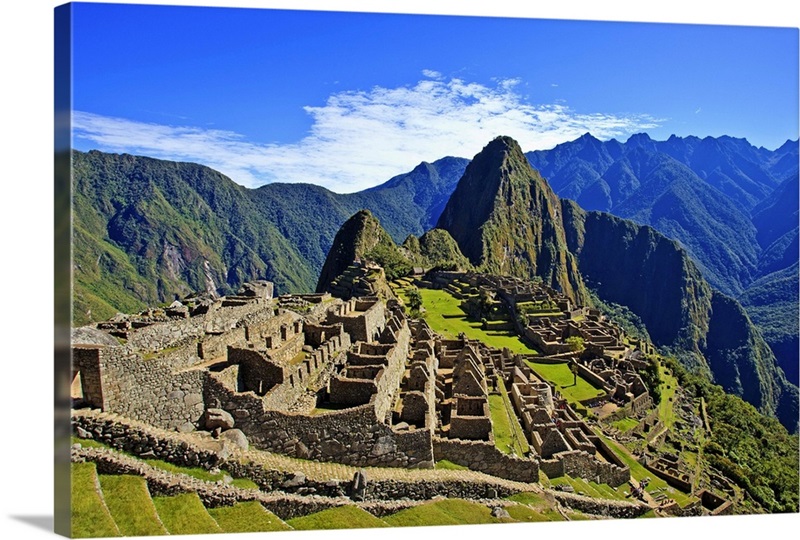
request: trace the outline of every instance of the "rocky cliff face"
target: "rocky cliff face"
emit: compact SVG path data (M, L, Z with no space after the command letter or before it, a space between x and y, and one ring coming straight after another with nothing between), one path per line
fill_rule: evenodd
M470 163L444 209L436 227L448 231L469 261L481 271L494 274L511 275L529 279L538 276L546 283L580 303L587 303L588 297L573 255L566 248L566 239L560 213L559 201L545 180L531 168L516 141L508 137L498 137L487 145Z
M667 348L680 355L684 363L707 370L726 391L739 395L768 414L775 415L791 430L796 426L798 408L796 387L788 382L763 338L737 301L713 289L703 278L699 270L682 248L650 227L638 225L602 212L586 212L570 200L561 200L569 248L577 257L579 266L588 286L594 289L603 300L625 305L641 318L655 344Z

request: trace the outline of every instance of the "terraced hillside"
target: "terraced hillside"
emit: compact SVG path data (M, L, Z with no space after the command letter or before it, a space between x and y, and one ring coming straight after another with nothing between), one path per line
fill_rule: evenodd
M631 517L644 514L650 509L627 498L626 491L597 486L574 494L543 489L541 485L514 482L463 469L419 470L369 467L362 470L373 486L365 500L322 494L323 486L331 486L353 476L358 468L338 464L307 461L260 451L236 451L221 468L206 469L138 455L92 439L74 438L72 452L73 499L72 534L76 537L100 537L278 531L283 530L520 522L561 521L580 518ZM164 431L157 434L165 447L168 440L181 440L186 448L193 448L189 438ZM111 424L118 420L105 413L87 413Z

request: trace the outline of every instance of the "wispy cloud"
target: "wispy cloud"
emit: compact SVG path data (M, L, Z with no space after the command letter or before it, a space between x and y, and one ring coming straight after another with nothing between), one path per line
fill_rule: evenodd
M424 77L435 79L441 79L444 77L443 76L440 72L433 70L426 69L421 71Z
M507 135L516 139L525 151L550 148L588 132L601 139L624 136L658 126L659 120L646 115L579 114L563 104L530 104L514 90L520 81L513 79L498 80L493 87L454 78L447 80L437 72L426 70L423 74L426 78L413 85L396 88L375 87L368 91L348 91L332 94L324 105L304 107L313 120L310 133L299 142L288 144L255 144L235 132L197 127L154 124L78 111L73 114L74 136L96 145L100 150L141 154L164 159L199 162L218 170L242 185L253 187L274 181L317 183L337 192L353 192L378 184L397 174L408 171L422 161L431 161L448 155L471 158L496 135Z

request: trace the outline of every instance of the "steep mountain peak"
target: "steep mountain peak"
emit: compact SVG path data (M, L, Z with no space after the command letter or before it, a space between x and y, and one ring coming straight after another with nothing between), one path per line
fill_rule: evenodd
M577 139L577 141L588 142L592 142L601 143L601 141L590 133L591 132L587 132Z
M653 146L654 142L652 138L646 133L638 133L630 136L625 143L627 147L645 147L649 148Z
M316 292L325 292L336 278L349 266L356 260L375 250L396 251L397 249L389 234L383 229L380 223L369 210L362 209L347 220L337 232L330 250L323 266L316 288Z
M531 167L517 142L509 137L498 137L489 143L470 163L447 204L436 227L447 230L471 263L489 273L513 275L525 278L541 277L545 282L577 300L585 300L585 290L576 266L567 250L558 199L542 176Z
M781 154L792 152L798 152L798 141L796 138L795 140L787 139L785 143L775 150L776 153Z

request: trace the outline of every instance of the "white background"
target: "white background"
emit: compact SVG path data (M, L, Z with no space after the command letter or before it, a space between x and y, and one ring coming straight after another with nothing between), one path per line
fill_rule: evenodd
M0 229L2 233L0 267L0 386L4 400L0 404L2 460L0 464L0 535L4 538L40 538L52 535L52 445L52 325L53 237L52 233L53 47L53 8L63 2L36 0L7 0L1 4L0 31L2 58L0 82L0 154L2 161L0 168ZM800 27L800 13L794 2L775 0L718 3L674 0L653 7L650 2L611 0L601 2L566 0L539 2L514 3L482 0L395 1L335 0L323 1L166 1L133 2L184 5L222 5L351 11L372 11L601 20L648 21ZM528 538L543 535L549 538L570 538L585 534L598 539L617 534L621 538L665 538L677 535L716 538L755 538L789 533L792 537L800 528L800 514L774 516L673 519L579 523L504 525L359 531L274 533L266 537L299 539L310 538L403 538L409 535L455 535L471 538L502 535L507 538ZM222 535L191 536L186 538L253 538L257 534L244 536Z

